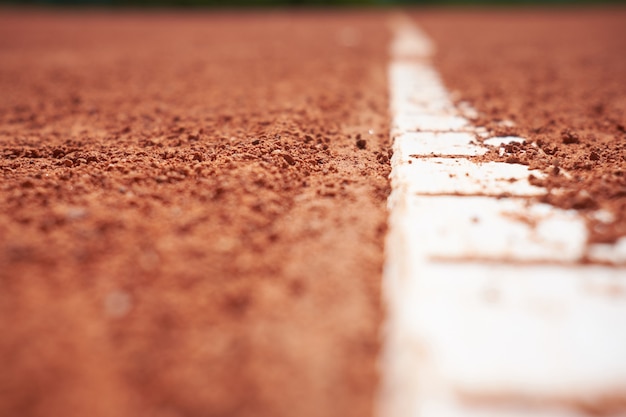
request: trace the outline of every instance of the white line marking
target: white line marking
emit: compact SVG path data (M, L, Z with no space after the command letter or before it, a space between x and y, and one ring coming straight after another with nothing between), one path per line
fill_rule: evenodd
M402 160L410 157L404 149L400 151L399 147L405 145L410 152L412 145L408 145L403 141L398 141L393 152L398 154L392 175L393 180L406 183L408 192L427 194L435 193L446 194L453 193L499 195L504 193L519 196L541 195L545 193L544 189L532 185L526 180L531 172L524 165L493 162L478 164L466 159L456 158L431 158L410 160L403 164ZM533 175L542 176L537 171Z
M473 259L497 261L575 262L584 254L585 224L573 212L559 211L545 204L526 206L526 202L518 199L498 199L487 197L425 196L416 198L410 198L407 207L413 219L403 224L403 233L409 235L405 241L411 245L413 252L427 259L439 260L443 259L458 260ZM531 229L525 221L516 219L515 216L524 212L537 223ZM569 230L566 234L559 233L563 230Z
M487 152L487 148L477 145L473 134L464 132L460 132L438 133L434 134L430 132L411 132L400 134L395 138L396 143L399 141L406 142L398 146L404 153L400 156L403 158L409 158L413 155L418 156L452 156L459 155L472 156L481 155Z
M617 404L612 415L626 415L626 267L626 238L615 245L594 245L586 251L587 227L577 213L530 201L528 197L546 193L528 182L529 174L542 175L518 164L470 162L466 157L484 154L487 148L474 139L477 134L493 146L524 140L516 137L490 138L484 129L473 127L467 116L477 113L466 104L457 110L430 60L434 46L408 19L396 19L389 72L394 156L392 162L389 229L383 291L388 307L382 367L380 417L583 416L588 408L601 407L607 399ZM611 267L575 264L584 256L623 265Z

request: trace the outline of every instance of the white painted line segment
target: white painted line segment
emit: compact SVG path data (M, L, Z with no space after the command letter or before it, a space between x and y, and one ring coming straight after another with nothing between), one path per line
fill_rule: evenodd
M405 391L405 398L396 399L397 415L438 416L445 414L428 414L430 409L450 408L454 404L460 417L476 411L470 402L492 403L494 416L517 412L521 415L536 415L536 409L525 414L515 409L528 407L524 403L575 402L599 397L625 386L626 362L614 360L626 350L626 337L622 326L626 318L626 302L612 294L616 291L626 291L622 276L616 269L598 266L578 268L574 271L559 266L424 262L415 278L406 283L394 296L401 301L390 313L395 315L394 328L388 329L395 336L398 349L389 360L399 360L395 367L401 382L407 380L412 388ZM413 372L408 372L407 366L413 367Z
M626 266L626 238L620 238L616 244L597 244L591 245L588 256L591 261L604 262Z
M403 224L403 232L410 235L407 239L415 254L419 254L429 260L449 259L454 260L476 259L484 261L528 261L545 263L562 262L575 262L584 254L586 233L586 225L574 212L557 210L545 204L535 204L528 206L524 200L516 199L499 199L487 197L425 196L407 199L407 208L413 219L428 219L428 221L408 221ZM525 219L519 219L519 213L523 213L534 221L533 227L529 227Z
M439 132L456 131L469 126L468 120L460 116L444 115L433 115L426 113L405 113L393 119L392 127L395 132L408 132L412 131L421 132L426 131Z
M545 190L530 184L527 180L530 173L542 177L542 173L530 171L524 165L493 162L478 164L466 159L458 158L430 158L424 159L412 158L411 162L396 165L391 177L397 181L406 181L409 192L425 194L483 194L496 196L504 194L516 196L529 196L545 194ZM410 156L407 152L398 150L398 156L397 161Z
M427 58L431 57L434 53L435 49L432 42L418 26L414 25L410 19L402 15L398 15L392 19L391 26L395 31L395 35L392 40L391 49L391 56L404 59Z
M468 117L476 117L476 111L466 104L457 110L429 58L435 47L407 18L394 21L395 37L389 71L393 146L389 226L383 287L388 313L385 331L379 417L585 416L586 410L599 408L607 398L618 405L605 415L626 415L626 238L614 245L586 245L587 232L584 220L574 211L565 211L528 199L546 192L528 183L528 175L542 176L520 164L476 163L467 158L486 153L485 145L498 146L525 140L517 137L491 137L483 128L473 127ZM576 262L584 257L617 265L583 265ZM484 145L475 140L476 135L486 139Z
M437 133L427 132L411 132L401 134L395 137L394 141L398 146L402 153L399 157L404 158L432 156L473 156L482 155L487 152L487 148L478 145L473 134L464 132Z

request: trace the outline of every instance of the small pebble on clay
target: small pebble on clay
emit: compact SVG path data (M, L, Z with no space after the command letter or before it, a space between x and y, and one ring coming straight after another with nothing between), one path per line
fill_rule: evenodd
M367 144L366 140L362 139L360 133L356 138L356 144L357 148L362 150L366 148Z
M565 144L570 144L579 143L579 139L578 134L567 129L567 130L562 131L561 135L562 141Z

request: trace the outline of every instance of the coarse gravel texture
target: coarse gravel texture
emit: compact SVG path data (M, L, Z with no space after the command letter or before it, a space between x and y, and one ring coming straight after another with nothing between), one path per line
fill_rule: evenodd
M437 45L436 64L456 100L469 102L480 114L473 124L486 127L496 136L518 135L527 139L526 145L509 145L500 157L498 146L480 160L493 160L524 164L549 174L546 179L530 178L532 183L547 187L549 192L542 200L562 208L579 210L587 219L590 243L604 242L611 243L626 235L626 81L626 8L613 6L609 8L588 7L568 8L505 8L489 10L477 8L453 11L429 11L413 12L413 16ZM603 210L605 214L597 217L598 210ZM511 120L515 126L506 126Z
M364 416L372 414L381 316L380 293L389 173L386 64L389 34L382 16L362 13L165 13L11 10L0 12L0 189L0 416L300 416Z

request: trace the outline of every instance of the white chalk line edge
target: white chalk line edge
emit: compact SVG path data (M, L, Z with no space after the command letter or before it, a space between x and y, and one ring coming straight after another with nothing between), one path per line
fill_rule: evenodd
M389 72L393 149L389 222L383 290L387 311L381 367L382 379L378 413L380 417L582 416L586 406L600 406L604 400L626 397L626 238L615 245L586 246L587 231L583 219L576 213L527 200L546 191L527 182L530 171L523 165L500 163L475 164L465 157L484 153L486 149L475 137L489 138L489 131L473 126L469 117L476 111L467 105L456 107L432 63L434 45L410 19L399 15L392 23L394 34ZM584 255L598 261L613 262L616 266L574 264ZM490 138L492 145L524 138Z

